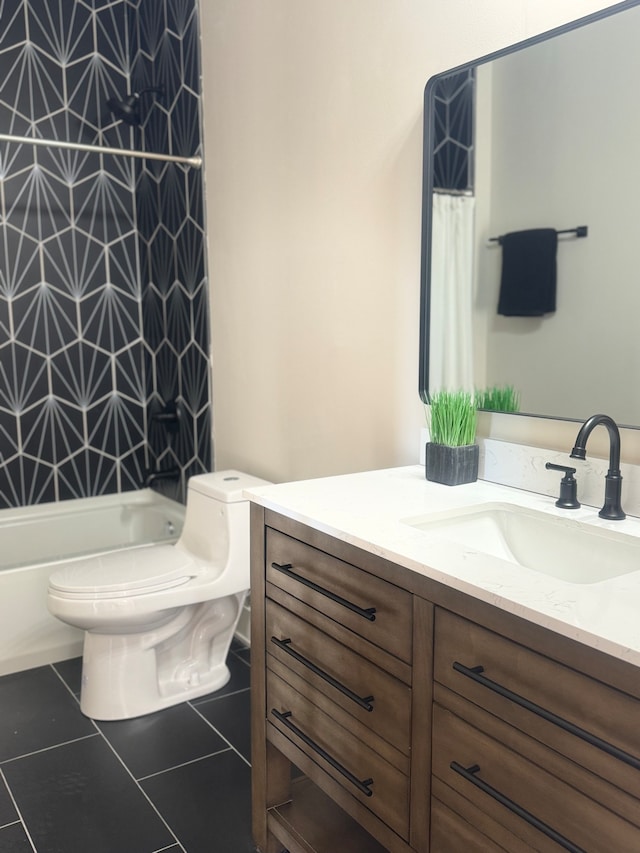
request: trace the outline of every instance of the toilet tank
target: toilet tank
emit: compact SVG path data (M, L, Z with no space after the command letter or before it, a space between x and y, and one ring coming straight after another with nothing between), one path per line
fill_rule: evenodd
M213 563L218 570L232 563L248 577L249 547L249 501L243 497L243 490L252 486L269 485L268 481L234 470L227 470L190 477L187 484L187 501L184 526L178 545L199 558Z

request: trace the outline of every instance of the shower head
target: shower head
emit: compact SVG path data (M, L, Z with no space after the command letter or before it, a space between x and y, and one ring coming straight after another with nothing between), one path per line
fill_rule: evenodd
M112 98L107 101L107 106L116 119L125 123L131 126L139 126L142 120L140 110L140 97L145 94L150 93L160 95L164 95L164 87L148 87L137 92L131 93L122 99Z

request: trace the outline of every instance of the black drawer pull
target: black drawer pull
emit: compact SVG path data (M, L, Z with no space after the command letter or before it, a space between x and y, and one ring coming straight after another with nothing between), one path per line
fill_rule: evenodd
M292 715L292 711L281 712L273 708L270 713L274 716L335 769L347 779L362 793L370 798L374 793L369 789L373 782L371 778L361 781L296 726L289 719Z
M585 741L615 758L627 764L635 769L640 771L640 759L615 746L571 722L536 704L483 675L484 670L483 666L467 667L456 661L453 664L453 669L485 687L575 736Z
M285 574L318 593L328 598L371 622L375 621L376 608L362 608L326 589L316 584L312 581L292 571L293 567L292 564L279 564L272 561L271 567Z
M586 853L583 849L574 844L548 825L480 778L476 774L481 770L478 764L466 768L453 760L449 767L455 772L487 794L532 826L550 838L563 848L572 853Z
M306 667L359 706L369 712L373 712L373 696L361 697L295 650L291 646L291 638L281 640L272 635L271 642L273 643L284 652Z

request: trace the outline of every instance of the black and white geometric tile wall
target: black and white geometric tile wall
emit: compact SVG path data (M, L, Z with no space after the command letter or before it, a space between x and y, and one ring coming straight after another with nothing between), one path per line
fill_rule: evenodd
M437 81L434 91L434 109L433 182L434 188L451 191L472 191L474 187L474 120L475 98L475 73L473 68L465 71L453 73Z
M17 506L140 488L147 471L177 466L182 474L177 496L183 498L185 476L211 469L208 310L201 172L178 165L0 142L0 506ZM0 133L187 155L199 152L201 138L198 19L195 0L75 0L2 0L0 39ZM143 126L132 128L116 121L105 105L107 100L149 86L163 86L163 96L143 99ZM153 416L176 401L180 412L178 433L168 432Z

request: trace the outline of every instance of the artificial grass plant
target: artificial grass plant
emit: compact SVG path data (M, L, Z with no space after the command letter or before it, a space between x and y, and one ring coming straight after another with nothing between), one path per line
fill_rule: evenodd
M513 386L507 385L505 386L494 386L475 392L476 408L497 412L520 412L520 402L519 393Z
M476 431L476 404L473 394L463 391L443 391L432 394L430 401L430 415L428 416L431 442L454 447L471 445L475 443Z

